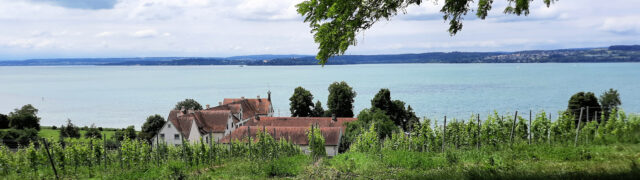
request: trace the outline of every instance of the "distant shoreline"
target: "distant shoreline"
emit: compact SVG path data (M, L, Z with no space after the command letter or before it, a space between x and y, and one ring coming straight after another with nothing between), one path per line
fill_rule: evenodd
M544 50L535 50L512 52L437 52L413 54L369 55L343 55L330 58L325 65L347 65L370 64L426 64L433 63L444 64L519 63L607 63L640 62L640 45L625 46L617 45L603 48L591 48ZM307 65L319 65L315 56L303 55L250 55L252 56L216 57L145 57L123 58L69 58L20 60L16 61L0 61L0 66L82 66L86 65L105 66L163 66L218 65L255 66L284 66Z

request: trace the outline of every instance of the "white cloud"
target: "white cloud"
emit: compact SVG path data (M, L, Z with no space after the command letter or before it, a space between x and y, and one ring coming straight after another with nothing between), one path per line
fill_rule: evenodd
M149 38L156 37L160 35L155 29L146 29L144 30L140 30L133 33L132 36L138 38Z
M616 33L625 34L640 34L640 16L624 16L622 17L614 17L606 18L602 24L603 25L599 28L605 31Z
M114 35L114 34L113 32L105 31L103 32L101 32L97 34L96 33L96 37L108 37Z
M254 54L314 54L318 50L308 26L297 13L294 6L303 0L122 0L117 1L101 0L101 2L118 2L114 4L89 4L77 5L46 0L17 1L13 0L0 0L0 59L17 59L63 57L112 57L135 56L223 56ZM413 53L436 51L507 51L514 50L604 46L614 44L639 44L638 40L628 36L639 34L640 3L631 3L627 0L611 0L604 3L597 0L569 1L559 1L548 8L539 1L533 1L531 15L525 16L504 15L502 11L506 1L495 1L494 7L486 21L474 19L472 11L465 20L463 30L457 35L452 37L447 33L448 23L442 20L442 15L439 11L443 3L434 4L430 1L423 1L422 6L410 6L405 14L401 13L390 21L381 21L372 28L358 35L359 45L349 48L346 54Z

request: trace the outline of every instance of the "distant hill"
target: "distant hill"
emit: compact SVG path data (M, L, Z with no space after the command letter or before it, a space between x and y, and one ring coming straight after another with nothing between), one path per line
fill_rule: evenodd
M511 52L438 52L411 54L373 55L345 55L330 58L327 64L332 65L355 64L378 64L401 63L565 63L588 62L640 62L640 45L616 45L606 48L591 48L569 49L547 50L535 50ZM98 65L127 66L132 65L149 66L198 65L250 65L254 66L275 65L317 65L318 63L314 56L306 55L248 55L248 56L218 57L153 57L131 58L87 58L65 59L37 59L18 61L0 61L0 66L49 66L72 65Z

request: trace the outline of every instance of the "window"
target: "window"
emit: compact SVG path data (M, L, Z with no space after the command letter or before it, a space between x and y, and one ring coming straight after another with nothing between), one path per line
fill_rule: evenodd
M165 139L165 135L162 133L161 132L160 137L163 141Z
M175 134L174 137L175 140L179 140L180 139L180 135L179 134Z

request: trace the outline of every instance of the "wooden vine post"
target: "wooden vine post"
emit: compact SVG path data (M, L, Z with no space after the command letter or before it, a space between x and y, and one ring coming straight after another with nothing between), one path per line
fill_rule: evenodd
M52 158L50 153L48 144L46 140L46 139L43 138L42 140L46 150L47 156L52 166L52 168L54 172L56 179L60 179L59 178L57 171L55 167L55 164Z
M529 115L530 115L529 119L528 134L528 143L530 146L532 137L531 131L532 133L531 129L532 131L531 127L532 117L532 110L531 109Z
M513 139L515 127L516 126L517 118L518 111L516 109L515 114L515 116L514 117L511 131L510 138L510 146L513 142Z
M477 149L481 148L480 147L480 128L481 130L480 116L481 115L477 114L477 126L478 124L477 135L476 139L477 141Z
M446 136L446 116L444 116L444 123L443 130L442 145L442 151L444 154L445 150Z
M577 142L579 134L579 130L580 128L582 115L584 108L585 107L581 107L580 109L580 113L578 121L578 124L576 128L576 134L574 142L574 146L577 146Z

